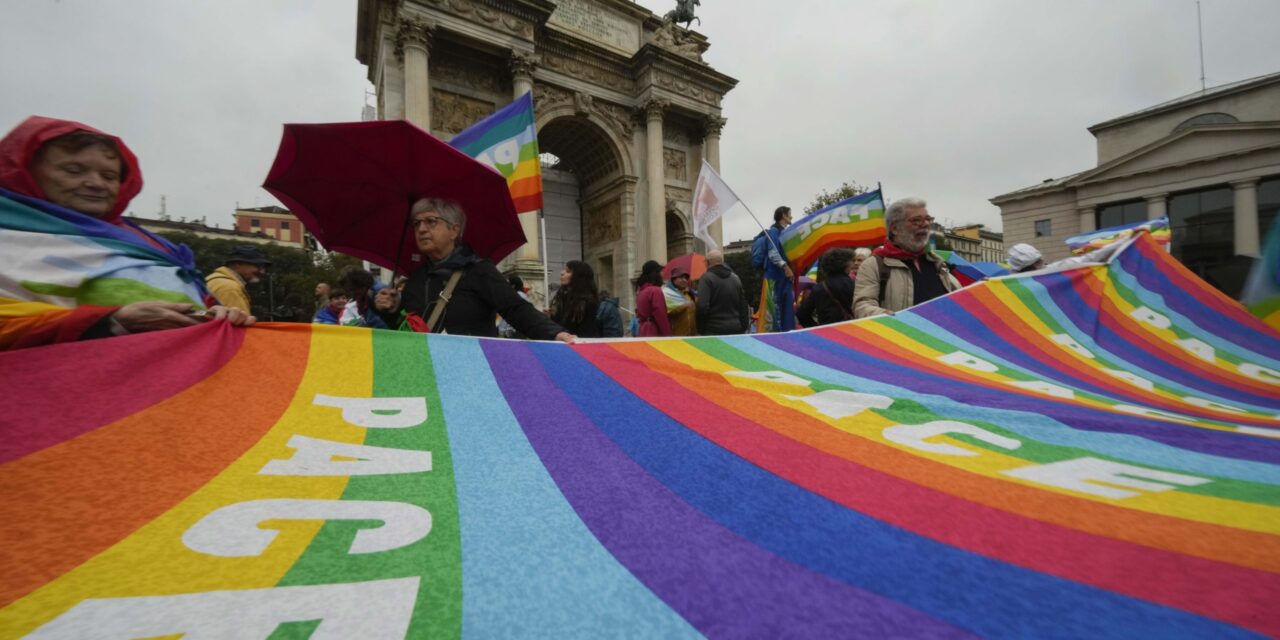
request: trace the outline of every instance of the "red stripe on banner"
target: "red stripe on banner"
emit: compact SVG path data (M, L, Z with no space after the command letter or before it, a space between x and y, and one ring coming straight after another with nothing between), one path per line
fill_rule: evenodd
M8 559L21 558L22 563L6 562L0 586L0 606L13 602L119 542L197 491L261 439L289 406L305 369L309 351L310 325L291 325L237 329L220 322L197 335L214 345L195 344L188 332L184 356L241 343L236 357L212 375L182 392L106 426L0 466L4 481L4 499L0 501L0 548ZM119 369L88 368L96 370L95 387L117 385L122 371L140 372L147 367L146 351L119 355ZM53 539L60 542L57 550L47 547Z
M223 340L202 339L218 329L213 323L187 328L0 353L0 398L21 398L23 402L11 403L0 416L0 465L100 427L152 405L187 388L212 374L228 362L240 347L243 331L232 332ZM146 362L146 366L128 369L127 376L122 382L119 370L104 381L102 369L93 364L119 361Z
M611 357L601 348L580 349L578 353L635 395L729 451L793 483L861 513L945 543L1009 563L1271 633L1280 633L1280 620L1256 620L1259 603L1280 602L1280 585L1273 575L1254 569L1175 553L1074 530L969 501L856 463L831 451L850 454L862 439L836 430L800 412L781 407L759 393L734 387L716 373L698 371L671 359L644 343L607 345L630 359ZM990 481L991 499L1021 509L1024 502L1067 497L1021 487L1011 482ZM974 474L960 473L923 458L915 457L910 467L901 470L914 476L949 475L966 482L976 482ZM1152 514L1130 515L1130 521L1152 531L1186 522ZM674 387L698 394L709 402L689 402L685 395L670 393ZM1019 501L1000 495L1018 489L1033 494ZM777 433L747 417L768 416ZM1075 506L1091 511L1104 505L1073 499ZM910 456L879 445L876 456L895 451L900 462ZM1223 533L1235 530L1211 526L1183 528ZM650 368L655 364L672 373L671 378ZM1255 542L1270 536L1250 536Z

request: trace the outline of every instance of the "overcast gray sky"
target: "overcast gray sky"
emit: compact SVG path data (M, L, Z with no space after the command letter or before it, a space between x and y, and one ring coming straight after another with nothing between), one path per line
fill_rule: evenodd
M986 202L992 196L1095 165L1093 140L1086 126L1200 89L1195 0L954 0L878 2L703 0L699 30L712 41L706 61L741 82L723 104L722 175L758 215L767 217L778 203L801 208L819 191L846 180L883 185L888 197L926 197L934 216L953 224L983 223L1000 229L998 209ZM165 194L169 215L229 225L234 207L277 204L259 185L271 164L283 123L359 120L367 70L354 59L356 0L0 0L0 128L6 131L32 113L80 120L123 137L141 158L146 185L130 210L153 218ZM1210 86L1280 71L1279 3L1274 0L1202 0L1205 70ZM730 213L725 240L752 236L754 225L740 210ZM640 4L660 14L673 7L674 1L645 0Z

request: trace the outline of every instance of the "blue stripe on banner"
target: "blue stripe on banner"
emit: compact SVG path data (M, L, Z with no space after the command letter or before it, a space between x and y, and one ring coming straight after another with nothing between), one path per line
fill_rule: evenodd
M835 385L857 392L882 395L894 398L908 398L944 418L964 421L993 423L1028 440L1091 451L1110 458L1176 471L1276 485L1280 485L1280 470L1273 465L1207 455L1148 440L1139 436L1076 430L1061 422L1037 412L978 407L972 403L956 401L941 395L926 394L826 366L758 340L737 340L727 343L742 353L772 364L779 370L822 383Z
M495 638L554 630L557 637L597 637L606 630L615 629L614 621L644 617L657 637L678 637L696 635L692 628L618 563L579 519L543 466L507 405L493 400L503 397L490 370L503 362L490 363L482 351L482 341L463 337L431 336L429 346L437 377L455 468L462 539L463 629L464 637ZM508 397L508 401L537 403L537 398ZM517 630L504 623L514 620L527 621Z
M567 350L538 349L536 353L547 369L555 371L561 387L598 426L639 464L692 505L740 535L792 561L861 588L875 588L877 592L960 627L992 637L1060 637L1065 629L1090 629L1090 637L1130 638L1137 637L1258 637L1248 631L1199 616L1024 569L930 540L848 509L775 476L711 443L617 385L614 381ZM682 451L681 457L670 456L672 450Z

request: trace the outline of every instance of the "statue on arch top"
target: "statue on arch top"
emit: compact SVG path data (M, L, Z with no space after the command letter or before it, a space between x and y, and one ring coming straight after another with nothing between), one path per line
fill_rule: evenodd
M674 23L685 23L684 29L690 28L692 22L696 20L700 25L701 21L695 14L695 6L700 6L700 0L677 0L676 8L664 15L664 20Z

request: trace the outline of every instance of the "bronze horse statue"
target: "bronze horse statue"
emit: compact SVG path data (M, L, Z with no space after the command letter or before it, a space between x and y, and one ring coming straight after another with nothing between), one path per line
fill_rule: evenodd
M700 6L700 0L677 0L677 5L675 9L665 14L664 19L673 23L684 23L684 28L688 29L695 20L701 25L700 19L695 14L694 6Z

